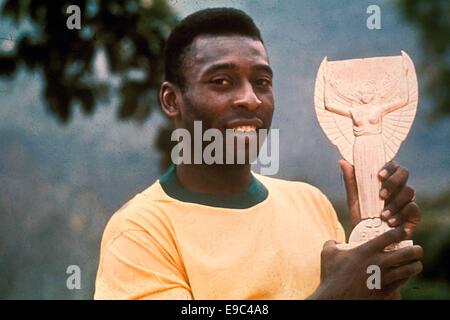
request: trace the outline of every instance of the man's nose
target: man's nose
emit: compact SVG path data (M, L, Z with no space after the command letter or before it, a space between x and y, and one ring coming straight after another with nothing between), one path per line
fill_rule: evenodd
M250 110L253 110L259 107L262 103L262 102L255 93L252 84L248 82L244 83L246 84L243 84L239 93L233 104L236 107L242 108L246 108Z

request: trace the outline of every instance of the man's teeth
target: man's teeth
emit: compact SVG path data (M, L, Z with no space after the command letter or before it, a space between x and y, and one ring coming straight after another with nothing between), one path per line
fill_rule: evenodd
M256 130L256 126L250 125L243 125L245 126L240 126L233 128L233 131L236 132L255 132Z

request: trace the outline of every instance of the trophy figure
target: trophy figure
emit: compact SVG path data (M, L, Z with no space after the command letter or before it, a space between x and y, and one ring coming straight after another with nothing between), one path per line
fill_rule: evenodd
M327 57L324 58L319 68L315 86L315 109L321 127L329 139L338 149L343 158L354 165L360 209L360 221L352 231L347 244L340 245L341 248L351 248L361 244L391 229L388 224L380 219L384 201L379 196L381 184L377 174L386 163L393 159L409 131L415 116L418 100L418 87L414 64L408 55L402 51L400 56L378 57L337 61L327 61ZM406 246L412 245L412 241L403 241L385 249L392 250Z

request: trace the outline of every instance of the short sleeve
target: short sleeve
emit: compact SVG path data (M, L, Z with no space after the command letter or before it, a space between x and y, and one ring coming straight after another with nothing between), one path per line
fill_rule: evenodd
M94 299L152 299L175 300L188 300L193 299L191 290L184 269L180 264L177 252L167 245L163 245L149 233L143 230L128 230L122 232L108 243L107 247L102 252L97 275Z

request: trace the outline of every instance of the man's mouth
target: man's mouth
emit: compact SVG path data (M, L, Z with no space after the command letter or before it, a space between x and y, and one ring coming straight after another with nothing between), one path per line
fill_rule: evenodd
M252 125L242 125L234 127L232 129L234 133L252 133L256 132L256 126Z
M258 118L254 117L252 118L236 118L228 122L225 127L228 129L231 129L234 134L253 134L257 133L257 130L263 128L264 124L262 120Z

